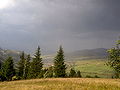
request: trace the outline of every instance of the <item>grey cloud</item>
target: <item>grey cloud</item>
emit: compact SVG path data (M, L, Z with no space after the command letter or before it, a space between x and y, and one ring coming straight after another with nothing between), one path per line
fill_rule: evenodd
M28 51L33 51L38 44L40 44L42 48L44 48L50 50L54 50L61 44L63 45L66 51L73 51L78 49L93 48L105 48L109 47L108 48L112 47L113 43L117 38L120 34L120 17L119 19L120 14L119 9L120 11L120 1L116 0L64 0L15 0L15 6L7 9L0 10L0 38L1 46L4 46L10 48L20 49Z

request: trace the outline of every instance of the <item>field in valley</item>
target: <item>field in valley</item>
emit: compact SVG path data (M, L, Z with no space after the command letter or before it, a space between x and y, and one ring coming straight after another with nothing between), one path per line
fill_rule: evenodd
M83 77L84 77L88 76L86 75L94 77L96 74L98 77L105 78L110 78L114 75L114 71L108 66L106 64L107 60L103 59L89 59L85 60L77 59L74 60L74 59L70 60L67 60L65 61L67 65L68 68L67 69L68 74L71 68L72 68L76 70L76 71L80 70ZM49 67L49 66L53 65L52 60L53 59L48 60L50 59L46 60L48 61L44 60L47 61L43 63L45 63L45 67Z
M0 82L0 90L120 90L120 79L99 79L93 78L95 79L89 78L52 78L50 79L41 79L25 80L16 81L6 82Z
M97 60L81 60L74 62L73 68L76 70L80 70L83 77L85 77L87 75L94 77L96 75L102 78L111 78L114 72L113 71L110 67L106 65L106 60L102 59L104 60L100 59L95 59Z

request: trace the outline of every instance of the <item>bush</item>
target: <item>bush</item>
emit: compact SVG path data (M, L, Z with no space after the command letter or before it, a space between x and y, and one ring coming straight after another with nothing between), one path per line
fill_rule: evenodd
M53 72L54 67L52 66L48 68L44 74L44 78L52 78L53 76L54 70Z
M99 76L95 75L94 78L101 78Z
M12 81L16 80L20 80L19 79L17 76L13 76L12 79Z
M78 71L77 70L76 77L81 78L82 76L81 77L81 73L82 72Z
M69 77L76 77L76 73L74 69L71 69L70 72Z
M92 76L88 75L86 75L86 78L94 78Z

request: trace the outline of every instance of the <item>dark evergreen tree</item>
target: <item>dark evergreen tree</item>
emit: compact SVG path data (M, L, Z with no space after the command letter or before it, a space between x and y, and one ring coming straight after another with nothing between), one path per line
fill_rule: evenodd
M1 69L2 63L0 59L0 71Z
M2 61L4 60L1 56L0 59L0 70L2 66Z
M81 78L82 76L81 77L81 73L82 72L78 71L77 70L76 77L80 78L79 77Z
M0 61L0 81L2 81L2 76L1 67L2 63L1 65L1 59Z
M64 59L64 52L62 46L60 46L59 51L58 51L56 56L54 60L54 71L55 77L65 77L66 75L66 64L63 62L65 62Z
M24 70L25 66L24 68L25 64L25 55L23 51L20 57L20 60L17 64L17 68L16 66L17 70L17 75L18 77L23 79L24 78L25 68Z
M28 74L30 69L30 61L31 59L30 54L26 56L28 57L25 59L24 70L24 71L23 75L24 79L28 78Z
M3 64L2 68L2 72L3 76L7 79L5 80L11 81L13 76L15 75L14 63L12 57L8 57Z
M76 77L76 73L74 69L70 69L70 72L69 77Z
M6 80L3 74L2 69L2 62L0 60L0 81L2 81ZM0 57L0 59L1 59L1 58Z
M29 76L31 78L36 78L44 76L40 74L42 74L42 72L43 64L41 56L40 48L39 45L35 54L32 62L31 63L30 71Z

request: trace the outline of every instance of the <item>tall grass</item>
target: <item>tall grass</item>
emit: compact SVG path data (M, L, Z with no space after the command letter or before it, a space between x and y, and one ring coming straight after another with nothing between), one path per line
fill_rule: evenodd
M90 79L86 78L53 78L49 79L41 79L25 80L18 81L6 82L1 82L0 85L0 90L120 90L120 79L94 79L88 78Z

